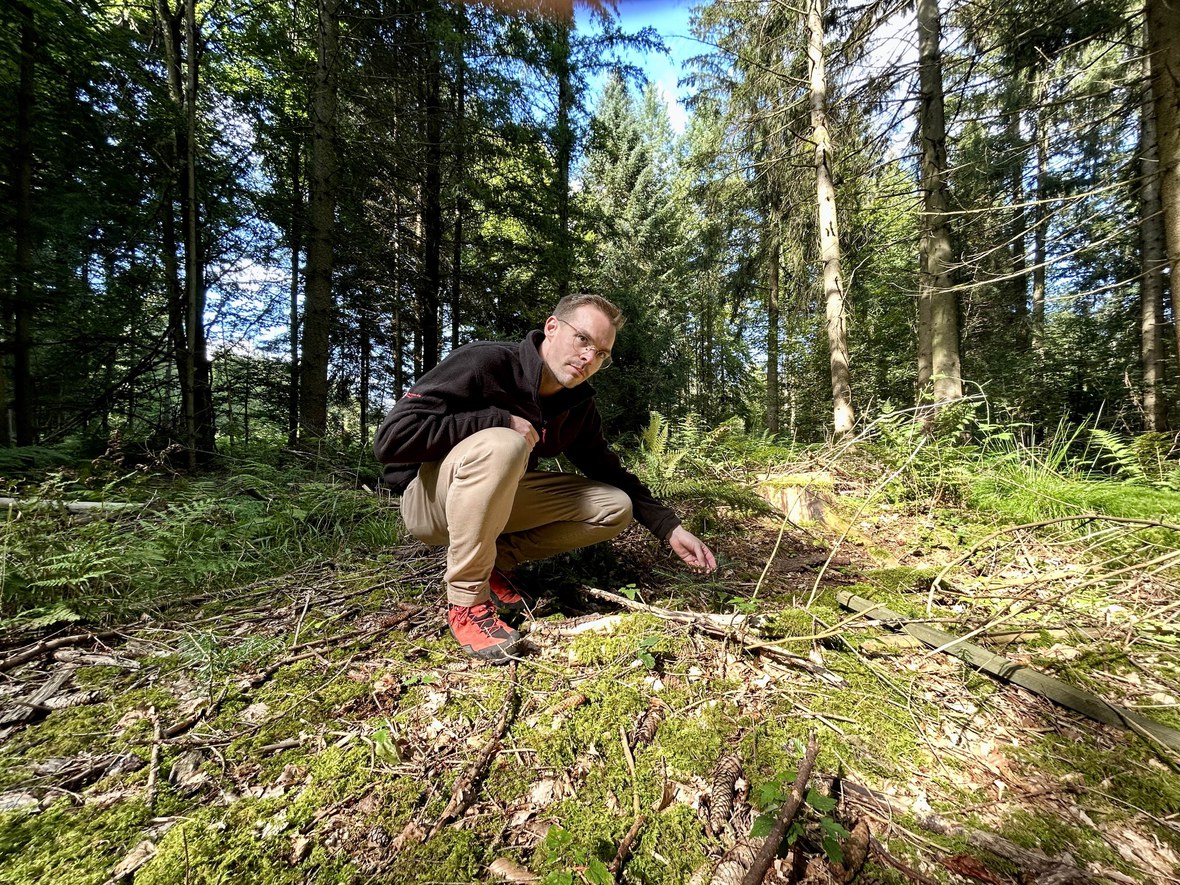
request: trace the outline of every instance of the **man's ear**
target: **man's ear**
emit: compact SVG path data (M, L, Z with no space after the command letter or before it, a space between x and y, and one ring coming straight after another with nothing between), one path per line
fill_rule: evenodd
M551 315L545 322L543 329L546 337L552 337L558 330L560 324L556 317Z

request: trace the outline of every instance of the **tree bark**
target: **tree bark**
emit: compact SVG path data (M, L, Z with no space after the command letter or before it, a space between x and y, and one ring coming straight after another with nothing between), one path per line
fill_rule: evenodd
M936 405L956 400L963 396L960 364L957 297L951 289L951 240L948 222L947 163L940 43L940 21L937 0L917 0L917 13L919 46L920 136L923 203L922 218L922 262L919 291L920 312L919 335L929 335L926 341L919 340L920 370L923 352L928 349L930 393ZM924 386L919 395L926 395Z
M185 2L185 50L186 72L185 119L185 233L187 316L187 384L191 387L193 407L186 419L188 427L188 462L190 469L207 460L215 453L215 418L212 399L211 371L204 325L204 310L206 302L206 286L204 276L204 251L200 230L200 203L197 185L198 142L197 137L197 100L199 83L200 37L195 15L196 0Z
M1172 290L1173 316L1179 357L1180 353L1180 320L1176 317L1178 281L1180 277L1180 11L1177 7L1177 0L1146 0L1146 13L1151 89L1154 102L1159 162L1160 191L1162 214Z
M460 39L455 54L456 77L455 82L455 114L456 124L454 164L456 185L455 216L453 230L450 309L451 330L450 343L452 351L460 346L462 310L462 263L465 214L468 210L467 198L466 145L467 132L466 121L466 61L465 54L468 36L468 22L466 10L461 5L458 10Z
M15 226L14 296L8 310L12 325L13 380L11 392L16 445L32 445L36 440L34 412L34 387L31 357L32 335L31 326L34 298L32 179L33 175L32 120L35 97L35 70L38 44L34 11L20 2L17 7L20 18L20 55L16 129L13 155ZM8 414L1 415L3 444L9 444Z
M309 223L305 279L305 297L299 384L300 418L300 437L303 442L324 437L327 429L328 374L331 323L335 305L332 290L335 203L337 184L336 130L339 63L337 16L341 0L317 0L317 62L312 93L312 136L309 184Z
M289 314L289 361L288 422L288 445L293 446L298 442L299 417L299 388L300 361L299 354L300 332L299 295L300 259L302 251L302 225L303 203L302 180L302 144L296 135L289 144L289 167L291 191L290 207L291 217L289 229L290 251Z
M204 276L204 251L200 231L199 193L197 187L198 146L196 105L199 85L200 35L192 2L172 10L167 0L156 0L155 10L160 28L170 98L176 114L175 133L168 146L162 205L162 253L169 298L169 329L181 395L181 433L188 467L195 467L215 452L215 420L212 401L211 372L204 326L206 291ZM179 201L180 231L175 228L175 212ZM183 250L183 272L177 260L177 252Z
M1024 152L1018 152L1019 159L1014 165L1011 186L1011 197L1014 208L1009 234L1011 262L1011 301L1018 345L1021 350L1027 350L1031 343L1029 319L1026 241L1028 214L1025 204L1026 196L1024 184ZM1017 101L1017 106L1009 109L1009 136L1012 146L1022 144L1021 126L1022 112ZM1013 77L1020 76L1018 71Z
M780 392L779 387L779 335L781 212L775 205L771 209L767 223L767 336L766 341L767 353L766 376L766 427L771 434L778 434L780 430L779 421Z
M1032 90L1034 151L1035 163L1035 196L1032 214L1033 220L1033 265L1031 333L1033 352L1043 356L1044 347L1045 303L1047 280L1047 234L1049 211L1047 200L1048 168L1048 122L1044 102L1046 89L1043 77L1033 69L1030 75L1033 79Z
M1143 378L1143 409L1145 430L1162 431L1167 428L1167 402L1163 387L1164 377L1163 329L1164 325L1164 297L1166 256L1159 184L1159 159L1154 107L1149 82L1141 107L1140 173L1141 313L1141 362Z
M556 246L558 260L556 264L557 278L555 282L559 300L569 294L573 265L573 252L570 231L570 180L574 143L572 119L574 99L571 63L571 36L573 22L556 22L557 38L553 59L554 72L557 78L558 92L557 120L554 135L554 147L556 167L555 196L557 217Z
M428 371L440 361L440 326L441 256L443 232L441 191L442 183L442 117L440 48L428 42L427 48L427 65L424 100L426 153L423 174L421 215L423 231L423 272L419 285L419 316L423 346L421 371ZM428 27L426 31L429 36L435 29Z
M827 87L824 64L823 0L810 0L808 7L808 58L812 135L815 145L815 158L819 241L821 256L833 405L833 430L837 440L852 433L854 422L851 394L844 286L841 274L841 258L835 192L830 169L831 143L826 121L827 101Z

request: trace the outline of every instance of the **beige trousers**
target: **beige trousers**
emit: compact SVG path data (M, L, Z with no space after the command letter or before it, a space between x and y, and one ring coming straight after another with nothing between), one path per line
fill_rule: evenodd
M494 565L507 572L520 563L543 558L613 538L632 522L632 506L629 496L620 489L573 474L527 470L530 449L523 437L508 428L492 428L474 434L457 444L442 461L421 464L419 473L402 494L401 511L407 530L424 543L447 546L446 586L449 603L470 606L488 599L488 580Z

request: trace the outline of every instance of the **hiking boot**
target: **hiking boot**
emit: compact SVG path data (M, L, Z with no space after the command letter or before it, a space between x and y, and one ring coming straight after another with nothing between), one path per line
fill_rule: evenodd
M470 607L451 604L448 609L448 621L452 634L465 652L478 659L502 663L507 661L521 639L520 633L500 620L490 602L482 602Z
M530 611L535 604L535 599L523 593L515 583L510 575L494 567L489 579L490 600L498 610L516 613Z

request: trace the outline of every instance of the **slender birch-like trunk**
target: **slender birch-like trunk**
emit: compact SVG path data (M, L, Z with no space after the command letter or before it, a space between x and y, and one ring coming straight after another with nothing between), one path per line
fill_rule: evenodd
M835 195L830 166L831 146L826 117L827 105L827 89L823 53L824 40L822 0L809 0L807 20L808 36L808 59L812 136L815 146L818 224L833 400L833 430L837 440L852 433L854 421L851 393L844 287L841 275L839 233Z
M1162 431L1167 428L1167 401L1163 389L1164 375L1163 328L1165 324L1164 309L1165 267L1167 263L1159 183L1159 159L1154 106L1149 83L1141 108L1140 170L1141 316L1141 363L1143 379L1143 407L1145 430Z

